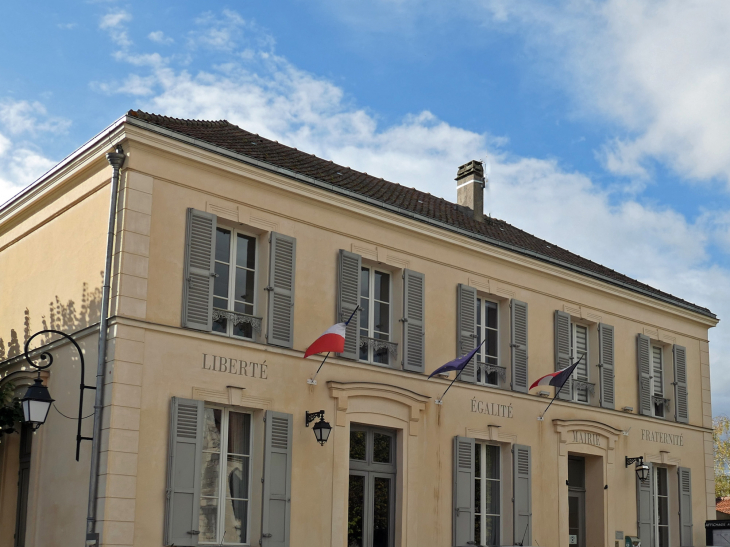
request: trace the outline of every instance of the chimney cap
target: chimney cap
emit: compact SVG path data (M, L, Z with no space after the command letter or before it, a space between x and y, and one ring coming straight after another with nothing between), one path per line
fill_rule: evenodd
M478 160L473 160L462 165L458 168L457 175L456 179L457 181L466 177L472 175L483 180L484 176L484 170L482 162Z

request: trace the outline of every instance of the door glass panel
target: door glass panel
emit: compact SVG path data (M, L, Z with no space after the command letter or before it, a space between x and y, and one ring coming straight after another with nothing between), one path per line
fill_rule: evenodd
M350 431L350 459L361 461L366 461L366 431Z
M390 503L391 479L380 477L374 477L374 508L373 513L374 517L373 528L373 547L389 547L390 527Z
M392 436L379 433L374 433L373 461L376 463L391 463L391 448Z
M569 458L568 463L568 476L569 486L572 488L583 488L585 482L584 463L584 459L577 459Z
M365 547L363 542L364 514L364 494L365 476L350 475L349 480L348 511L348 547Z
M500 544L499 535L499 516L485 516L485 530L486 538L484 544L491 546Z
M579 532L579 500L577 496L569 496L569 534L578 536Z

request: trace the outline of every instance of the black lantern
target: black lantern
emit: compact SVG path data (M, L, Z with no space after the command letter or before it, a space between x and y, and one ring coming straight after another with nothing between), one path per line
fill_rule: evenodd
M24 421L30 424L34 431L45 423L50 407L54 400L51 397L47 387L42 382L41 378L36 378L33 385L28 388L24 396L21 400L24 416Z
M324 410L320 410L319 412L312 413L306 412L306 426L309 427L309 424L317 418L321 419L313 425L313 430L316 440L323 446L327 441L331 432L331 427L329 423L324 420Z
M637 477L642 484L647 481L649 477L649 466L643 462L643 456L632 458L626 457L626 468L633 463L636 463L635 470Z

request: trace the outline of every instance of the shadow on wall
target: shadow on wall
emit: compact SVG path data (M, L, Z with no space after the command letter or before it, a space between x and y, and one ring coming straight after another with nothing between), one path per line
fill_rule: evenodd
M90 291L88 282L83 284L80 308L77 312L75 300L69 300L64 304L57 295L49 304L49 316L41 315L41 326L33 328L30 311L27 307L24 312L23 329L23 340L21 344L16 329L11 329L7 348L4 340L0 337L0 362L23 354L25 342L37 330L53 329L69 333L82 329L101 320L100 316L102 289L101 285ZM44 335L43 339L36 338L40 343L45 344L51 340L51 335ZM103 284L103 272L100 272L101 276Z

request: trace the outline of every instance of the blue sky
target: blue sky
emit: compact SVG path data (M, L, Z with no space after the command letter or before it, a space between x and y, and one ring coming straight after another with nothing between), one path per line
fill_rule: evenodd
M473 158L488 158L490 169L489 209L493 215L608 266L711 309L724 319L730 310L730 153L730 59L730 5L723 1L565 0L553 2L490 0L373 0L367 3L342 0L247 2L43 2L3 5L0 68L0 203L132 107L185 118L227 119L253 131L331 159L453 200L455 167ZM730 412L730 344L724 322L711 333L714 412Z

